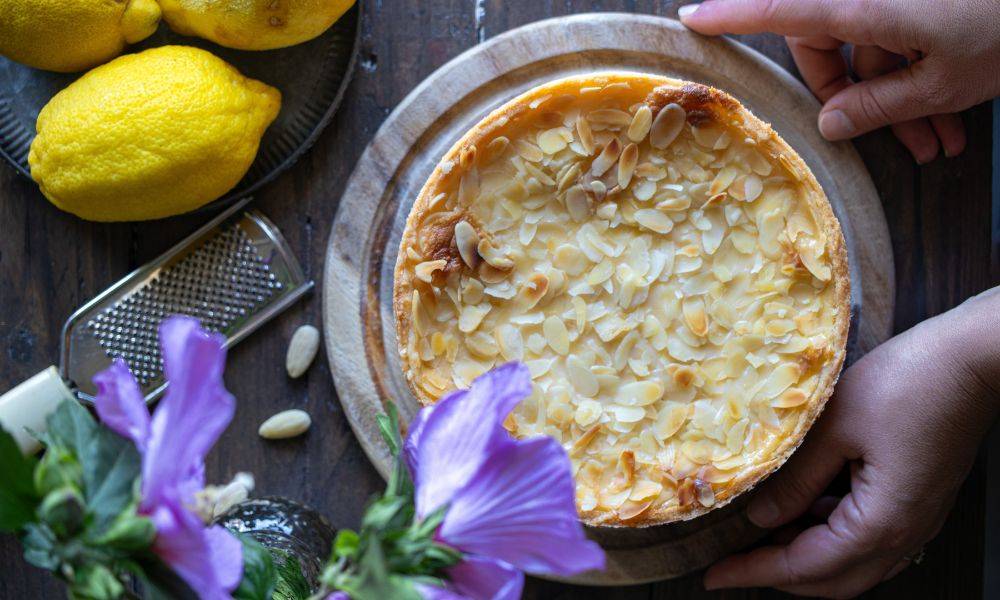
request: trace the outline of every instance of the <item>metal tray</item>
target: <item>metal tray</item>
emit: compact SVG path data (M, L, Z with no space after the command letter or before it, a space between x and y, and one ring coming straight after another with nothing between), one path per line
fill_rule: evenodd
M227 61L245 75L275 87L282 92L282 108L277 118L264 134L257 156L244 178L222 198L206 205L198 210L216 210L250 194L285 171L308 150L331 119L341 101L355 66L359 45L361 0L328 30L311 41L292 47L268 51L242 51L222 47L206 40L176 34L163 23L154 35L125 51L135 52L162 45L187 45L205 49ZM83 73L64 74L35 70L0 56L0 154L23 176L30 177L28 159L30 145L35 136L35 123L39 112L50 99Z

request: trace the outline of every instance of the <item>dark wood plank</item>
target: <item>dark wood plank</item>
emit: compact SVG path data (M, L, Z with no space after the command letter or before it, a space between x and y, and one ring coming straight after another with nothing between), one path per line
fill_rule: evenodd
M594 10L674 15L676 3L653 0L424 0L418 2L365 2L360 66L340 112L315 146L298 165L260 193L256 205L280 226L312 278L320 277L325 243L344 183L363 148L390 110L431 71L478 41L540 18ZM241 403L235 420L208 462L209 479L219 481L243 469L257 475L259 495L280 494L303 500L329 516L335 525L355 525L368 499L383 486L354 439L335 395L326 361L321 359L301 381L289 381L283 371L285 343L299 324L320 322L318 298L314 295L232 350L226 381ZM0 240L0 339L5 355L0 368L0 389L7 389L57 360L61 322L78 306L136 266L156 256L205 219L202 215L136 225L98 225L81 222L49 206L31 183L0 166L0 221L6 225ZM883 132L866 136L857 144L884 201L892 235L898 285L896 327L900 331L990 285L989 136L991 117L987 107L978 107L965 116L971 133L969 149L961 158L917 168L891 136ZM984 471L978 462L942 534L931 544L926 562L867 595L872 598L912 596L972 598L981 596ZM771 598L782 595L761 590L705 594L698 574L674 581L612 590L579 587L529 579L526 598L589 599ZM63 597L62 589L45 574L24 564L16 544L8 537L0 541L0 598ZM314 416L314 428L303 439L278 443L257 439L256 426L271 413L290 407L304 408ZM743 40L786 67L792 65L782 41L774 36L746 36Z

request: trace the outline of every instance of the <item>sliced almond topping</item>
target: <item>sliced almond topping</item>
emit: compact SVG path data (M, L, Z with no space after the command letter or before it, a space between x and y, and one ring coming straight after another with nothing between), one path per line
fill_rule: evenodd
M806 392L799 388L789 388L771 403L772 408L792 408L797 407L805 403L808 399Z
M666 440L678 432L687 420L691 409L688 405L667 402L667 406L661 409L655 422L653 428L653 432L656 437L661 440Z
M703 481L696 479L694 484L696 493L696 498L700 504L706 507L712 507L715 503L715 495L711 485Z
M583 433L580 437L575 440L570 449L569 454L571 456L579 456L593 440L601 429L602 425L599 423L592 426Z
M490 311L492 307L488 302L484 304L464 307L459 317L459 330L464 333L469 333L475 331L479 326L484 318Z
M653 505L653 500L650 500L639 502L628 500L619 507L616 512L619 518L623 521L630 521L640 516L647 511Z
M593 400L587 399L581 401L574 414L574 419L577 424L583 427L587 427L596 422L600 417L603 411L602 404Z
M459 164L462 169L470 169L475 163L477 152L476 146L471 146L461 150Z
M581 145L588 156L593 154L596 149L592 128L582 115L577 118L576 125L577 132Z
M508 361L523 360L524 354L524 344L521 332L518 328L508 324L504 324L497 329L495 334L497 341L499 350L504 359Z
M458 196L459 205L468 206L472 205L479 194L480 188L480 182L478 168L472 167L464 173L460 181Z
M487 145L483 157L483 164L487 165L491 164L506 152L510 145L510 142L508 138L504 136L498 136L492 140Z
M632 489L629 499L633 501L641 501L658 496L663 489L663 485L660 483L647 480L641 480L636 482Z
M660 234L665 234L670 232L674 226L674 222L665 214L657 210L651 209L642 209L636 211L634 215L636 222L641 226Z
M616 89L614 94L547 98L538 110L520 113L504 135L464 149L440 167L444 175L401 250L409 302L401 351L405 374L422 400L439 398L499 363L524 361L532 377L533 391L504 422L515 437L551 435L570 453L578 508L586 518L639 522L654 511L715 507L741 490L745 476L773 457L772 447L789 434L819 390L823 363L834 355L838 316L831 308L835 241L796 177L797 163L779 158L768 135L743 134L740 119L691 119L677 103L659 110L641 100L646 91ZM441 236L454 245L451 257L441 258ZM595 92L613 80L596 83Z
M795 240L795 248L803 264L811 274L821 281L829 281L832 277L832 271L829 265L824 263L820 257L824 251L821 244L811 237L800 233Z
M591 168L591 174L595 177L601 177L614 165L622 151L622 147L617 138L614 138L606 144L599 155L593 162Z
M478 265L479 259L477 251L480 241L479 236L471 224L464 220L455 224L455 242L461 258L470 268L474 268Z
M598 109L592 111L587 114L587 120L597 123L613 126L617 128L624 127L630 124L632 120L632 116L628 113L624 111L616 109Z
M504 255L495 248L486 240L480 240L477 246L478 254L488 263L497 269L506 270L513 268L514 264L510 258Z
M592 206L590 198L581 185L574 185L567 190L565 199L568 213L573 220L579 223L586 221L590 218L592 211Z
M759 392L762 398L767 399L771 399L776 397L797 382L801 374L801 370L798 364L792 363L783 363L774 369L765 381L764 385Z
M481 358L490 359L496 357L499 352L499 347L494 337L484 332L479 331L465 337L466 347L474 354Z
M679 483L677 490L677 496L680 506L684 507L692 505L695 500L695 484L693 479L686 479Z
M523 310L529 310L533 308L546 293L549 285L549 278L544 274L535 272L531 274L527 280L523 283L518 292L517 297L519 303Z
M652 124L652 110L647 104L642 104L634 115L627 132L628 137L632 142L639 143L645 139L649 132Z
M660 383L655 381L637 381L620 387L616 395L615 402L628 406L646 406L655 402L663 396L664 389Z
M543 332L549 346L556 352L561 355L565 355L569 353L569 348L570 344L567 329L562 319L556 316L549 316L543 323Z
M419 291L413 290L411 298L411 324L418 334L424 334L430 330L430 320L425 309L424 310L422 299Z
M559 179L557 191L561 193L567 190L573 183L579 179L582 170L580 164L581 163L573 163L569 168L568 167Z
M682 310L685 322L691 332L695 335L701 337L707 333L708 327L708 318L705 309L704 300L700 297L695 297L691 298L685 298L682 304Z
M540 148L534 144L523 139L519 139L514 143L515 149L520 157L529 162L539 162L544 158L544 154Z
M686 118L686 111L679 105L675 103L671 103L662 108L656 116L651 125L650 136L650 142L653 147L657 149L665 149L675 140L683 128Z
M447 261L443 259L438 260L422 262L415 266L414 271L417 278L427 283L431 283L433 278L433 273L439 270L443 270L447 264Z
M763 190L763 185L761 179L756 174L752 174L745 177L744 188L744 200L748 202L753 202L760 196Z
M632 178L638 158L638 147L633 143L625 147L620 157L618 167L618 186L623 189L627 188Z
M568 130L563 127L558 127L541 132L538 137L538 145L542 152L550 155L555 154L565 149L572 137Z

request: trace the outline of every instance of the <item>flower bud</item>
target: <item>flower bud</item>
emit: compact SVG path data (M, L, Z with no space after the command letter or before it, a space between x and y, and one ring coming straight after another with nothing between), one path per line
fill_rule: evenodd
M83 525L86 509L85 501L81 494L74 488L67 486L49 493L43 500L38 509L38 515L41 521L47 525L58 538L65 539L77 534Z
M82 483L82 468L74 455L64 449L56 447L51 447L46 451L34 472L34 483L37 491L40 495L44 496L55 490L65 487L72 487L78 490Z
M69 587L70 596L75 600L117 600L124 594L125 590L121 582L108 567L98 564L86 564L75 571L74 578Z
M118 517L108 530L96 543L109 546L114 548L131 552L144 550L151 546L156 536L155 526L150 519L126 513Z

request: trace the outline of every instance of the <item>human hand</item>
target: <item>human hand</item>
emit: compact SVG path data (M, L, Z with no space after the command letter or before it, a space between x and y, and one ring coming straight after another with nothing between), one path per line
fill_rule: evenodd
M826 522L801 531L779 531L790 543L765 547L722 560L707 571L704 582L707 589L738 587L774 587L794 594L843 598L858 594L903 570L923 545L938 533L974 460L977 449L1000 406L1000 351L996 342L1000 326L1000 292L1000 287L947 313L923 323L885 343L846 371L824 414L790 461L759 490L748 507L748 518L763 528L783 527L808 511ZM851 465L851 491L840 500L820 495L847 462Z
M824 105L818 121L820 131L828 140L845 140L888 125L921 165L935 159L941 146L946 156L955 156L963 151L967 138L958 112L1000 95L1000 5L990 0L943 1L939 0L711 0L682 7L678 13L685 26L708 35L774 32L785 36L795 61L807 85ZM840 48L852 43L851 67L859 82L854 81Z

